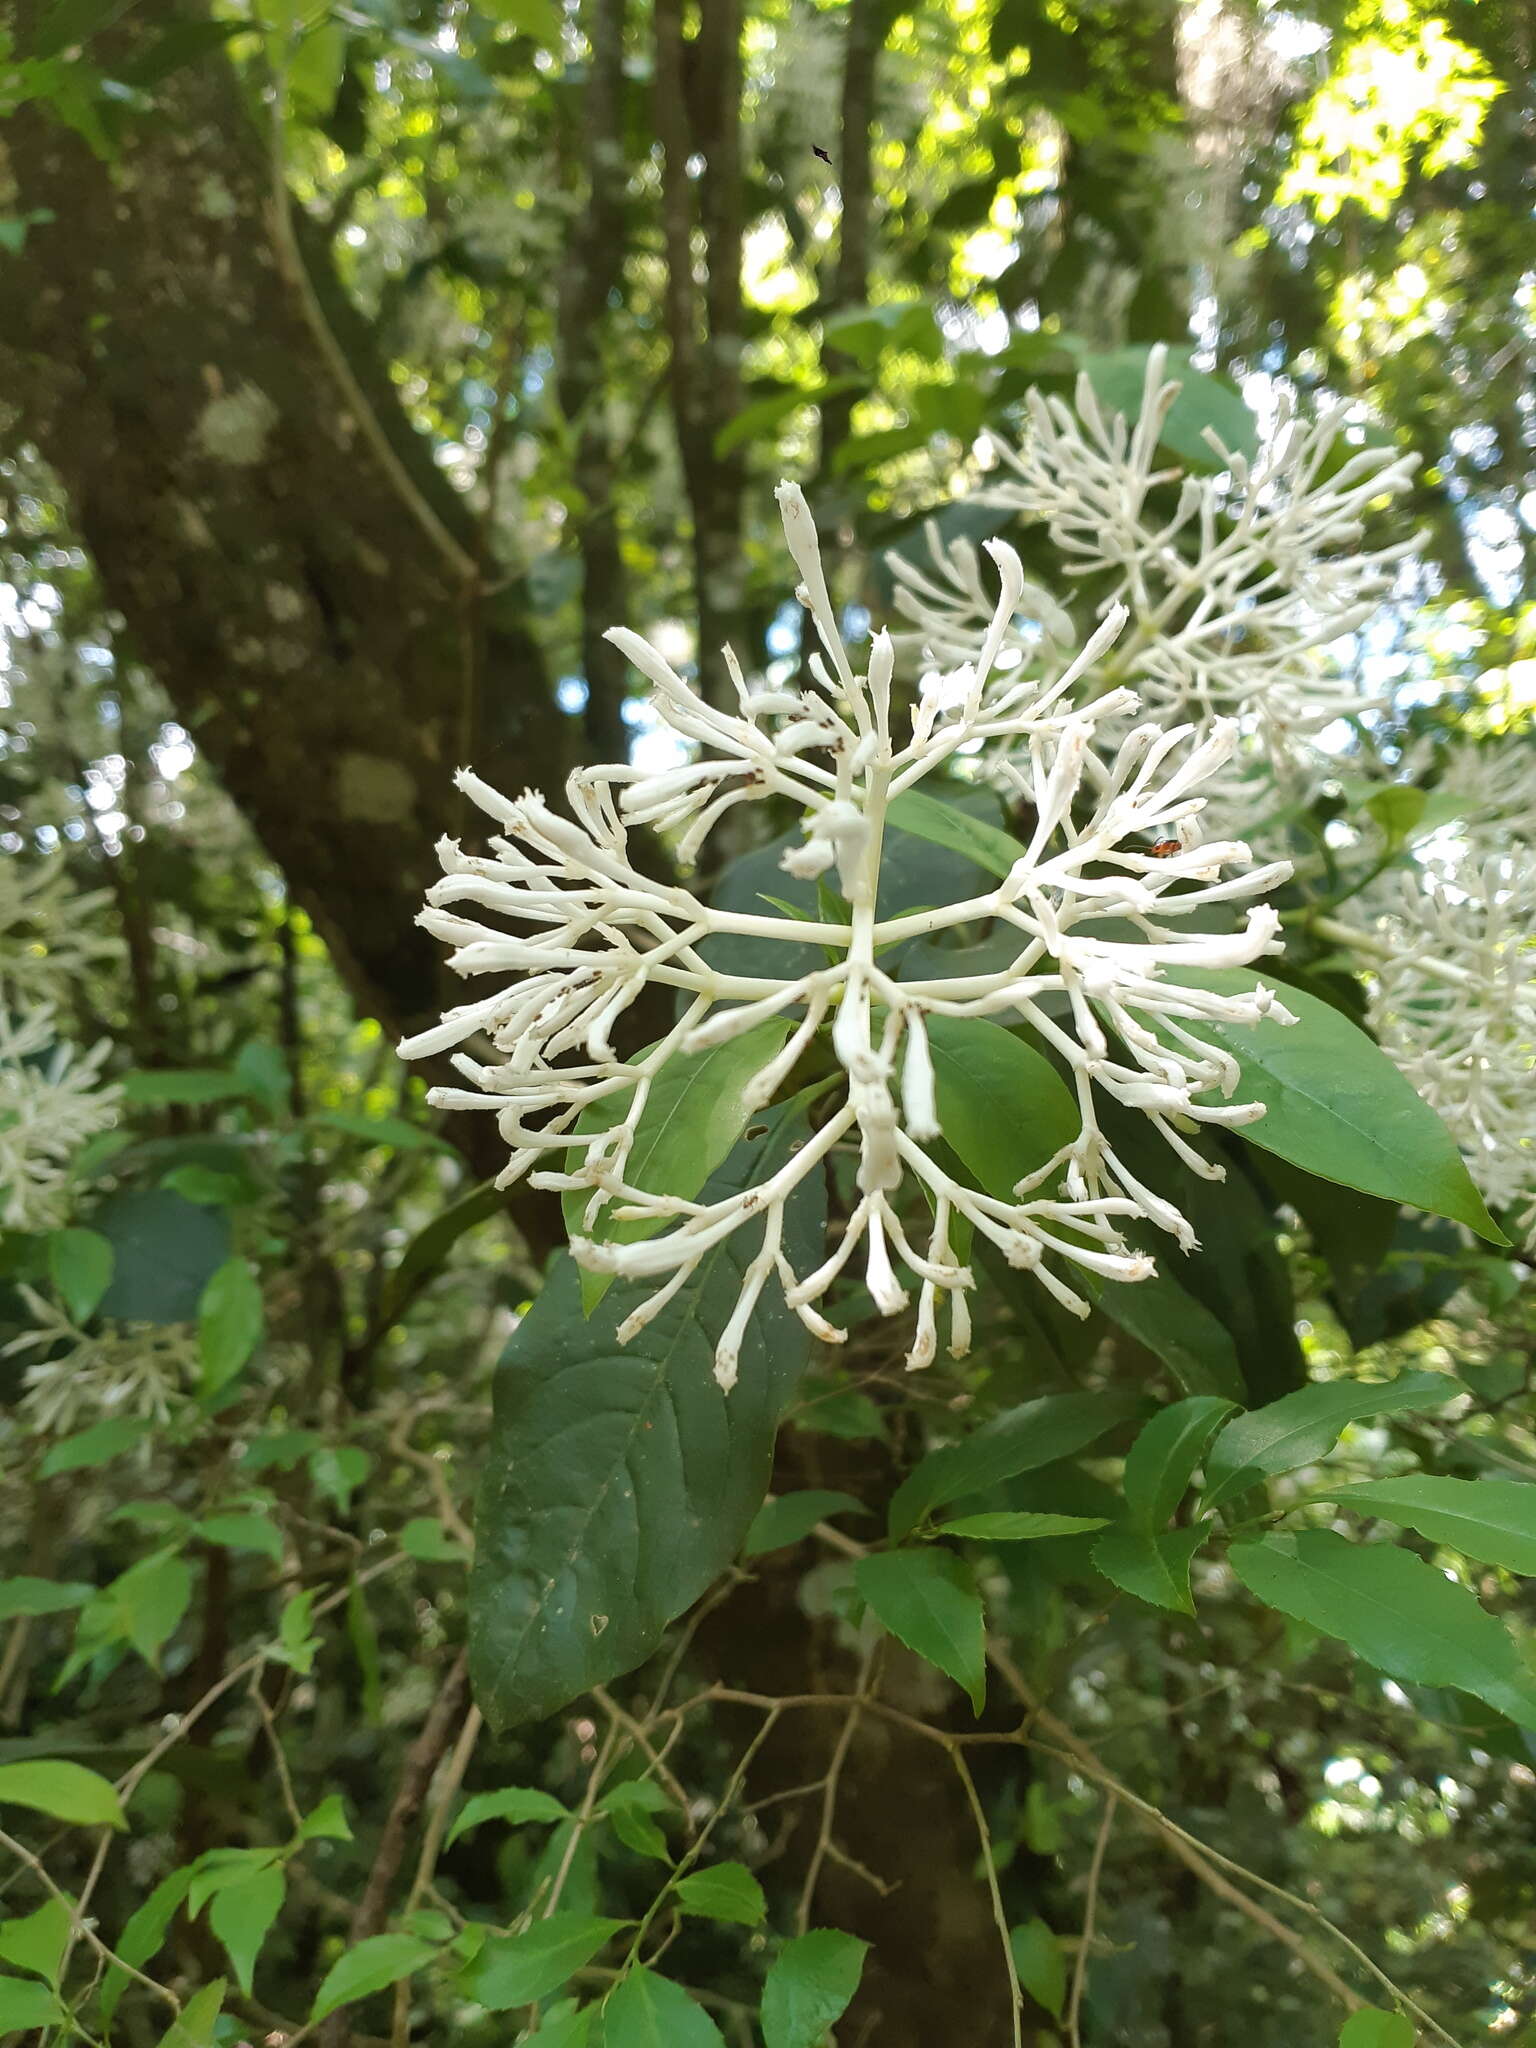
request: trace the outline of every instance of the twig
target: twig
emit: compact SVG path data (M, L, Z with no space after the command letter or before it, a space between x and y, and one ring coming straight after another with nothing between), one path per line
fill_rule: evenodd
M1107 1792L1089 1868L1081 1942L1075 1963L1066 2016L1068 2048L1081 2048L1080 2016L1093 1940L1099 1892L1105 1856L1115 1817L1118 1801L1115 1792Z
M859 1722L862 1701L867 1691L876 1645L865 1653L861 1666L854 1704L840 1729L822 1789L822 1806L818 1833L802 1887L796 1915L796 1932L803 1935L808 1929L815 1891L822 1867L831 1846L839 1784L853 1736Z
M0 1847L8 1851L37 1878L53 1898L65 1907L70 1917L70 1939L82 1938L107 1964L120 1970L164 2000L179 2015L182 2003L167 1987L156 1983L117 1955L98 1935L84 1917L80 1903L74 1900L56 1883L38 1857L7 1833L0 1831Z
M1010 1990L1014 2048L1023 2048L1022 1992L994 1861L990 1830L960 1743L951 1740L947 1744L953 1765L960 1779L976 1823L994 1919L1003 1948Z
M405 1917L414 1911L429 1888L447 1828L450 1810L484 1725L480 1710L471 1704L452 1753L439 1774L415 1872L404 1910ZM409 2034L410 1985L404 1977L395 1986L390 2048L408 2048Z

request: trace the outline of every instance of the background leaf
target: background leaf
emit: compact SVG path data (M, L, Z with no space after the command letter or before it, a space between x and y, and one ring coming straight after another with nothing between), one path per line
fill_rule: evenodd
M859 1559L853 1572L857 1589L879 1621L905 1645L959 1683L967 1693L977 1714L981 1713L985 1692L985 1635L982 1603L969 1567L953 1553L938 1547L875 1553Z
M1463 1390L1450 1376L1409 1371L1385 1382L1340 1381L1316 1383L1235 1419L1224 1428L1206 1458L1205 1508L1212 1508L1262 1479L1309 1464L1330 1452L1350 1422L1373 1416L1424 1410L1445 1404Z

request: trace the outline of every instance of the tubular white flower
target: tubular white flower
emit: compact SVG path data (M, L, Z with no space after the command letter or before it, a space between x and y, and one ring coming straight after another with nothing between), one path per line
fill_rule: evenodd
M770 1280L818 1337L840 1338L817 1306L857 1252L876 1308L894 1315L910 1298L897 1262L921 1284L911 1366L935 1356L937 1298L949 1297L951 1354L968 1348L970 1271L952 1236L961 1221L1081 1314L1088 1304L1045 1260L1123 1282L1147 1277L1153 1262L1124 1241L1121 1219L1144 1217L1188 1246L1194 1235L1176 1209L1126 1172L1097 1125L1100 1093L1146 1113L1179 1157L1215 1174L1173 1123L1240 1124L1261 1111L1230 1101L1237 1068L1185 1025L1286 1016L1264 987L1230 998L1179 983L1178 969L1249 964L1276 946L1277 917L1258 905L1225 934L1180 929L1193 912L1262 893L1289 873L1284 864L1256 869L1240 842L1201 843L1199 788L1230 756L1236 728L1140 727L1120 741L1088 798L1082 784L1099 728L1134 701L1120 689L1075 706L1072 690L1125 624L1117 611L1049 682L997 667L1024 581L1012 548L989 542L1003 593L963 665L928 682L902 732L892 716L893 643L877 632L860 675L840 637L809 510L794 484L777 495L818 649L808 691L751 690L732 659L737 709L714 708L641 637L621 627L608 634L651 683L657 717L698 752L684 768L596 767L569 778L567 818L531 791L512 801L461 770L458 784L505 830L484 859L441 841L443 872L419 921L454 948L450 965L506 984L400 1045L406 1058L449 1050L469 1087L431 1091L438 1105L493 1111L511 1152L502 1185L532 1171L533 1184L587 1195L572 1253L586 1268L661 1283L619 1329L622 1340L646 1325L714 1247L748 1223L764 1232L716 1355L717 1376L731 1384L748 1318ZM635 1135L653 1085L672 1058L721 1044L773 1017L794 1020L745 1089L749 1105L767 1104L823 1029L842 1075L817 1127L787 1162L755 1186L711 1202L646 1191L630 1174ZM956 1181L934 1155L943 1122L927 1028L940 1017L1026 1023L1061 1057L1073 1080L1083 1126L1075 1141L1005 1198ZM963 901L881 918L876 894L891 802L978 746L1008 750L1007 778L1036 815L1028 845L1008 876ZM628 831L640 823L674 833L685 861L728 807L773 795L792 800L803 813L803 839L781 863L799 877L836 872L847 919L803 920L713 908L683 884L652 880L629 857ZM784 1251L784 1204L836 1147L857 1151L855 1207L820 1266L797 1274ZM1015 936L1014 957L982 974L898 980L883 958L898 943L981 923ZM727 972L700 945L723 933L828 953L829 963L792 974ZM620 1062L611 1042L625 1009L648 984L676 990L676 1023L633 1065ZM927 1197L923 1241L913 1242L897 1201L915 1183ZM647 1223L654 1234L619 1242L599 1234L601 1219ZM1169 858L1149 851L1162 838L1178 841Z
M1384 1046L1454 1134L1486 1199L1497 1209L1515 1211L1524 1229L1536 1235L1536 850L1523 846L1502 857L1468 858L1447 871L1419 870L1401 878L1401 894L1378 926L1382 944L1374 965L1372 1020Z

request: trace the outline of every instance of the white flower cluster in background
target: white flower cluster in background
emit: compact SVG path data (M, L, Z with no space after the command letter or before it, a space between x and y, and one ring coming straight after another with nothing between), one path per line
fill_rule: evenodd
M1400 892L1378 924L1371 1020L1386 1050L1448 1125L1487 1201L1496 1209L1512 1211L1527 1237L1536 1229L1536 851L1525 845L1503 855L1470 855L1449 869L1418 868L1397 878Z
M494 990L399 1047L411 1059L481 1039L490 1054L454 1053L467 1088L432 1090L436 1105L494 1112L512 1155L503 1177L587 1196L575 1258L587 1268L660 1283L619 1331L631 1337L681 1288L709 1251L746 1223L763 1232L715 1360L721 1384L732 1383L747 1321L770 1279L817 1336L840 1339L817 1305L857 1251L876 1307L894 1314L909 1300L892 1255L920 1282L913 1367L936 1355L938 1298L951 1301L950 1351L967 1349L970 1272L955 1249L960 1220L1081 1313L1087 1304L1041 1261L1048 1255L1112 1281L1146 1278L1153 1262L1125 1244L1119 1219L1148 1218L1187 1247L1194 1235L1176 1208L1130 1174L1097 1124L1095 1090L1144 1112L1195 1171L1220 1177L1183 1135L1196 1124L1243 1125L1263 1111L1231 1100L1238 1067L1187 1029L1191 1022L1286 1016L1265 987L1226 997L1176 983L1170 970L1246 966L1274 946L1278 920L1269 906L1251 906L1225 934L1179 930L1189 914L1263 894L1289 871L1253 868L1246 846L1200 843L1198 788L1229 758L1236 730L1138 727L1124 737L1082 815L1082 773L1100 723L1133 708L1122 690L1077 707L1073 687L1123 625L1116 614L1050 685L996 671L1023 579L1014 550L992 543L1003 594L970 659L927 685L900 732L892 707L893 642L877 632L857 673L839 634L810 512L798 487L778 490L784 530L819 646L806 691L750 687L727 650L738 708L715 709L640 635L617 627L609 635L652 685L654 713L695 755L660 772L619 764L576 772L567 780L568 817L531 791L511 800L463 770L458 783L503 829L483 858L446 839L422 925L453 946L457 972L495 977ZM824 1028L842 1083L813 1133L778 1172L751 1188L709 1203L646 1190L631 1175L631 1152L650 1091L670 1061L774 1024L748 1104L768 1105ZM1077 1139L1005 1200L962 1185L935 1154L942 1132L927 1024L942 1017L1028 1022L1074 1075L1082 1125ZM889 806L975 745L1006 745L1037 817L1027 849L1004 880L968 900L882 919L875 899ZM684 885L653 879L630 854L632 827L668 833L685 865L728 809L775 795L803 811L803 839L782 861L793 876L836 878L848 915L812 921L715 909ZM828 1256L810 1272L795 1272L784 1252L785 1202L837 1147L857 1152L856 1201ZM890 945L985 920L1016 937L1008 964L963 978L898 981L880 963ZM827 963L803 972L723 972L699 948L717 933L827 952ZM630 1066L612 1045L617 1022L648 984L675 992L676 1023ZM923 1240L916 1243L896 1204L905 1181L927 1194ZM599 1238L603 1219L664 1231L624 1243ZM1110 1052L1103 1023L1120 1035L1124 1060Z
M59 857L27 862L17 856L0 855L0 1012L18 1012L60 1000L77 981L121 955L121 943L107 934L97 921L109 899L106 890L78 892Z
M194 1325L125 1325L106 1322L90 1333L82 1331L61 1307L23 1284L19 1289L33 1318L33 1326L7 1344L0 1355L23 1357L29 1352L51 1353L29 1364L22 1375L25 1388L20 1407L31 1430L62 1434L118 1416L164 1424L197 1381L201 1363L197 1333Z
M110 1049L106 1040L85 1051L58 1037L51 1007L41 1006L18 1021L0 1008L0 1225L13 1230L38 1231L55 1228L67 1220L74 1155L85 1142L114 1124L121 1090L102 1081L101 1071Z
M976 501L1046 523L1068 575L1100 578L1104 608L1125 607L1130 626L1099 674L1103 689L1131 682L1146 708L1164 721L1238 717L1266 751L1287 759L1308 735L1365 703L1358 691L1331 671L1326 649L1365 622L1383 599L1413 540L1374 550L1361 546L1367 507L1406 488L1417 460L1387 448L1343 446L1349 408L1337 407L1306 423L1286 397L1260 455L1253 461L1206 433L1223 473L1188 476L1159 463L1160 435L1182 387L1161 347L1151 349L1136 423L1103 407L1087 375L1078 378L1074 404L1030 390L1028 438L1017 451L992 436L1000 467L976 494ZM899 638L898 648L941 663L961 656L991 611L974 546L962 539L944 544L930 523L927 566L892 554L897 607L918 629ZM1075 629L1057 603L1026 592L1025 617L1009 621L1001 651L1051 677L1074 657ZM1171 507L1164 488L1178 484Z

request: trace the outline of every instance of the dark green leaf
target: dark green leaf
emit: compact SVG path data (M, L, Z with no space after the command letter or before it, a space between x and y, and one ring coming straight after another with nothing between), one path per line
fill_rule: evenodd
M622 1920L562 1912L533 1922L519 1935L491 1937L463 1974L463 1987L469 1997L492 2011L507 2011L549 1996L581 1969L628 1923Z
M1209 1531L1209 1524L1162 1531L1130 1526L1110 1530L1093 1548L1093 1563L1100 1573L1115 1585L1150 1604L1193 1615L1194 1607L1189 1585L1190 1561Z
M837 1491L808 1489L779 1497L766 1503L754 1519L742 1544L742 1555L750 1557L797 1543L810 1533L818 1523L835 1514L853 1512L863 1514L869 1511L853 1497Z
M938 1118L946 1140L983 1192L1010 1201L1018 1181L1035 1172L1078 1137L1081 1125L1076 1104L1057 1072L1043 1056L1004 1027L989 1020L932 1016L926 1022L933 1067Z
M431 1150L453 1154L454 1148L433 1132L395 1116L375 1116L343 1111L316 1112L308 1121L323 1128L332 1129L357 1138L372 1147L385 1147L397 1150Z
M1266 1478L1312 1463L1334 1448L1348 1423L1376 1415L1421 1411L1442 1405L1463 1391L1451 1376L1410 1371L1385 1382L1340 1381L1314 1383L1267 1406L1238 1417L1224 1428L1205 1461L1206 1487L1203 1506L1210 1508Z
M1383 1516L1477 1560L1491 1563L1528 1577L1536 1577L1536 1484L1497 1480L1468 1481L1419 1473L1340 1487L1330 1496L1344 1505Z
M1352 1543L1330 1531L1311 1530L1233 1545L1228 1558L1239 1578L1260 1601L1348 1644L1363 1659L1397 1680L1458 1687L1479 1697L1525 1729L1536 1728L1536 1677L1526 1668L1513 1638L1497 1618L1483 1609L1472 1593L1411 1553L1385 1543Z
M843 391L867 386L868 378L843 374L809 388L799 385L788 386L751 402L714 435L714 451L717 457L727 455L735 448L776 427L780 421L804 405L819 405L828 397Z
M954 805L917 789L906 790L889 805L888 822L898 829L957 854L994 876L1006 877L1018 862L1027 858L1027 848L1001 828Z
M966 1691L977 1714L981 1713L985 1692L985 1630L982 1603L970 1568L953 1553L938 1547L874 1553L857 1561L854 1574L856 1588L880 1622L909 1648L955 1680Z
M766 1917L767 1907L762 1889L756 1878L739 1862L727 1862L693 1872L673 1885L673 1896L681 1910L692 1915L749 1926L759 1925Z
M155 1069L131 1072L123 1077L124 1098L131 1106L156 1107L175 1105L202 1105L245 1098L249 1092L246 1082L236 1073L228 1071Z
M1220 1423L1233 1412L1233 1403L1215 1396L1197 1396L1171 1404L1145 1425L1127 1455L1122 1486L1132 1520L1145 1529L1158 1530L1164 1526L1182 1498L1205 1449Z
M140 1970L162 1947L175 1913L187 1895L193 1876L192 1866L185 1865L170 1872L128 1919L113 1948L122 1962ZM122 1996L132 1981L126 1971L115 1966L109 1967L102 1984L100 1998L103 2026L108 2026Z
M1169 1270L1171 1255L1165 1243L1157 1246L1158 1270L1145 1281L1121 1283L1073 1268L1071 1278L1107 1317L1164 1363L1179 1385L1194 1395L1240 1397L1245 1387L1234 1338L1207 1306L1184 1288Z
M83 1324L94 1312L111 1282L115 1261L114 1245L97 1231L81 1228L68 1228L51 1233L48 1240L49 1278L74 1323Z
M230 1235L228 1219L222 1212L189 1202L168 1189L120 1191L99 1205L91 1217L92 1226L112 1243L115 1256L114 1278L99 1305L101 1314L126 1320L164 1324L195 1319L204 1285L229 1255Z
M225 1980L220 1978L202 1987L187 2000L180 2013L161 2038L158 2048L213 2048L216 2026L221 2014L225 1989Z
M828 2031L846 2011L858 1988L869 1943L839 1930L813 1930L786 1942L768 1971L762 1999L761 2019L765 2048L820 2048Z
M664 1794L649 1781L631 1780L612 1787L598 1803L599 1810L608 1816L620 1841L634 1853L664 1861L670 1861L665 1835L651 1816L668 1805Z
M692 1200L735 1145L752 1114L743 1097L747 1085L786 1041L791 1027L787 1019L770 1019L719 1045L693 1054L674 1053L652 1082L625 1167L628 1184L649 1191ZM586 1191L572 1191L562 1197L566 1226L571 1237L590 1237L600 1242L629 1242L645 1238L664 1226L658 1221L615 1221L604 1212L590 1229L583 1218L591 1197ZM578 1130L609 1130L624 1117L631 1096L628 1091L603 1101L579 1120ZM585 1272L582 1277L582 1298L590 1313L615 1282L612 1274Z
M936 1508L1076 1453L1136 1412L1140 1404L1136 1396L1114 1391L1045 1396L1004 1411L962 1442L930 1452L898 1487L889 1508L889 1534L899 1540Z
M1497 1245L1507 1242L1489 1215L1447 1130L1414 1087L1373 1040L1329 1004L1303 990L1287 986L1281 999L1299 1020L1289 1027L1269 1018L1254 1026L1225 1025L1206 1019L1183 1020L1186 1030L1235 1057L1242 1071L1236 1099L1265 1103L1266 1116L1243 1129L1243 1139L1326 1179L1458 1221ZM1169 970L1167 980L1228 995L1254 986L1251 970Z
M1213 429L1224 447L1252 459L1259 453L1256 421L1240 395L1227 381L1194 369L1188 349L1168 350L1166 380L1182 385L1160 432L1162 445L1191 464L1210 470L1219 461L1205 437L1206 429ZM1083 356L1081 366L1102 406L1134 422L1140 419L1149 347L1144 343L1110 352Z
M435 1216L411 1241L398 1264L386 1275L379 1319L384 1328L396 1320L413 1294L444 1264L460 1237L481 1222L506 1211L507 1198L491 1181L480 1184Z
M587 1689L639 1664L656 1647L668 1622L692 1603L735 1556L766 1491L777 1424L794 1395L808 1346L803 1327L775 1296L766 1296L745 1335L739 1384L726 1396L713 1378L713 1345L737 1303L744 1267L757 1250L757 1232L745 1228L708 1253L687 1287L626 1346L618 1345L614 1331L650 1290L648 1282L617 1285L590 1320L582 1320L575 1268L563 1260L511 1342L497 1375L492 1443L476 1521L478 1546L471 1586L471 1659L480 1704L495 1725L547 1716ZM745 1141L710 1185L712 1200L776 1170L805 1129L798 1117L765 1113L766 1136ZM812 1263L822 1235L821 1185L808 1181L790 1204L785 1251L798 1268Z

